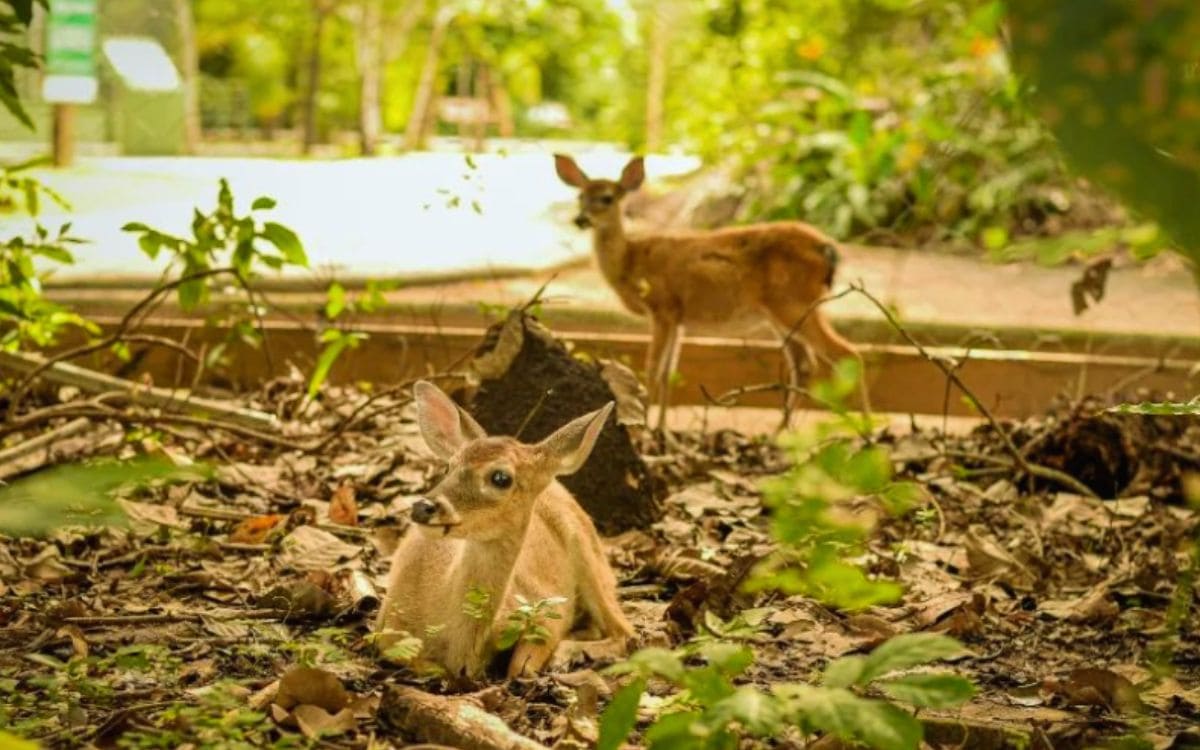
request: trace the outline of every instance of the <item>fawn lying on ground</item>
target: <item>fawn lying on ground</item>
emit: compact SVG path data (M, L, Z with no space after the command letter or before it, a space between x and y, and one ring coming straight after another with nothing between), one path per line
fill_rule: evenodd
M782 339L793 385L801 385L805 372L817 368L825 372L836 359L859 356L854 346L833 329L816 304L830 289L838 258L835 243L814 227L798 222L774 222L715 230L649 234L641 237L626 237L620 204L624 196L640 187L645 177L643 158L635 157L626 165L619 180L589 179L570 156L555 155L556 172L563 182L580 190L580 210L574 222L581 228L592 227L594 250L601 272L629 311L650 317L652 338L645 369L651 401L660 405L658 427L664 427L670 377L677 366L684 325L768 320Z
M613 403L573 421L533 446L508 437L488 437L479 424L433 384L419 381L414 388L420 431L430 450L450 465L445 478L411 509L413 523L399 543L392 560L388 587L377 623L377 645L384 651L407 633L424 641L420 659L444 667L451 675L481 676L497 654L496 642L518 605L518 595L531 603L561 597L562 602L551 607L562 617L541 622L549 633L544 642L518 641L508 666L509 677L541 670L567 635L579 633L593 639L615 639L621 644L634 633L617 603L615 578L590 518L555 477L575 472L584 464L613 408ZM472 590L489 601L486 616L463 611Z

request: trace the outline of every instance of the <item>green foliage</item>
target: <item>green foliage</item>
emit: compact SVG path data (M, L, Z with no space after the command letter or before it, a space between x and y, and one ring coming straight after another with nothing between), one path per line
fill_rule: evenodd
M45 298L42 293L41 281L48 272L39 272L37 265L41 260L57 265L74 264L73 246L83 242L70 233L70 224L63 224L54 235L40 224L35 227L33 237L13 236L0 244L0 348L11 351L31 346L42 347L53 345L65 330L73 328L92 334L98 333L98 329L79 315Z
M492 615L491 594L480 587L473 585L468 590L465 596L463 607L464 614L476 620L486 620Z
M401 664L410 662L418 657L424 645L421 639L406 633L382 652L382 656L386 660Z
M1194 196L1200 193L1200 150L1194 137L1200 122L1200 79L1194 39L1200 36L1200 6L1190 0L1166 0L1154 3L1132 3L1125 0L1067 0L1049 5L1033 0L1009 0L1014 59L1020 72L1032 82L1036 107L1058 137L1062 149L1085 175L1115 190L1134 207L1162 223L1192 259L1200 259L1200 214L1194 208Z
M385 292L395 288L396 283L368 280L364 291L353 298L340 283L332 282L327 292L327 298L323 310L325 317L335 323L343 314L360 312L370 313L380 308L386 303ZM309 381L307 396L310 400L315 397L335 363L346 350L355 348L370 337L367 333L339 328L330 328L323 331L320 336L323 347Z
M32 130L34 126L23 106L17 89L16 78L18 71L40 68L40 57L30 49L27 41L35 4L47 8L47 0L5 0L0 5L0 103L17 119L28 128Z
M496 647L501 651L511 648L519 642L542 644L549 640L550 634L543 621L561 619L562 615L558 608L568 601L563 597L550 597L531 602L521 595L516 595L518 607L508 614L505 624L497 639Z
M230 268L236 279L243 285L255 276L260 266L277 271L288 266L307 268L307 257L297 236L291 229L274 222L259 222L254 213L269 210L276 205L273 199L261 197L254 201L249 214L239 216L235 211L233 195L226 180L221 179L216 208L207 214L195 208L192 223L192 238L177 237L137 222L127 223L122 230L137 234L140 248L150 259L155 259L165 251L169 255L172 268L178 266L178 301L183 310L191 310L208 300L212 274L222 268Z
M867 691L880 691L894 701L916 707L943 708L961 704L975 693L970 681L949 673L897 673L963 654L964 649L956 640L940 634L916 633L894 637L865 656L846 656L827 665L820 685L776 683L769 692L741 682L754 662L753 643L767 615L767 610L746 610L727 622L706 611L700 634L677 650L642 649L611 671L634 674L634 679L619 691L602 716L599 748L617 748L636 726L638 702L652 680L664 681L676 690L642 736L649 747L677 750L733 750L743 738L776 738L792 730L808 735L818 732L883 750L917 750L923 737L921 723L894 703L864 696ZM864 443L871 426L869 420L842 407L859 383L859 366L849 359L838 364L830 381L813 386L814 395L832 408L838 418L808 434L794 435L786 444L794 460L793 469L764 485L764 502L771 510L772 533L778 548L755 573L749 587L806 594L847 610L895 600L901 592L897 584L872 580L846 560L861 553L869 525L838 510L848 499L872 495L894 513L908 509L921 494L918 486L893 480L890 457L883 448Z
M357 332L347 332L333 327L322 332L320 336L323 347L309 380L306 395L308 399L314 398L327 378L334 364L344 351L355 348L369 337L367 333Z
M838 504L855 496L874 495L892 512L904 512L922 492L914 483L892 481L892 467L887 453L882 447L858 444L853 438L870 428L862 416L840 409L838 420L822 425L811 433L793 436L784 443L793 459L792 469L764 484L764 505L771 510L772 533L780 548L763 562L750 583L752 588L810 595L844 609L861 609L898 599L901 591L895 583L871 580L859 568L844 561L859 554L870 528L869 518L851 515ZM859 376L859 363L846 359L837 366L833 380L814 386L814 397L837 408L855 389Z
M131 461L100 461L54 467L0 487L0 534L11 536L42 536L59 527L71 525L124 525L125 517L114 499L118 492L154 481L166 481L203 476L207 470L203 467L180 468L164 460L147 458Z
M615 696L602 717L599 748L618 748L636 725L638 703L652 678L665 681L680 691L643 735L650 748L710 749L737 747L740 737L775 738L793 726L804 734L822 732L884 750L915 750L923 737L920 722L892 703L863 697L857 692L876 687L898 701L918 707L942 708L958 705L975 694L970 681L952 674L922 672L884 679L889 673L926 664L961 653L963 648L949 637L932 634L910 634L892 639L867 656L846 656L828 665L822 686L788 683L774 685L769 692L733 682L751 666L755 655L749 646L723 641L692 642L677 650L645 649L613 669L635 675Z
M1067 184L1055 149L1043 125L1026 110L1000 44L1001 3L988 0L900 3L783 0L779 2L721 0L694 11L682 24L691 33L677 44L677 77L672 80L669 121L679 136L711 161L733 162L735 182L746 187L742 218L803 218L843 238L877 229L943 239L976 241L981 231L996 226L1015 234L1029 217L1058 212L1062 200L1051 200L1052 188Z

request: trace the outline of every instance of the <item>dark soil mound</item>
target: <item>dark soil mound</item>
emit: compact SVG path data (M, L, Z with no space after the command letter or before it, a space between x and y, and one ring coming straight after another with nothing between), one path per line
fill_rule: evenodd
M616 399L597 364L574 358L563 345L529 315L515 312L505 322L493 325L476 353L475 367L484 378L468 404L469 410L490 434L514 435L526 443L541 440L571 420L595 410ZM592 455L578 473L560 478L596 523L602 533L612 534L653 523L661 514L652 477L633 444L626 428L618 423L615 412L599 437Z

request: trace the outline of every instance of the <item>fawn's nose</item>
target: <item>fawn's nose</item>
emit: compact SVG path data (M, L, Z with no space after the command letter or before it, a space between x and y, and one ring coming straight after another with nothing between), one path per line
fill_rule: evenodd
M422 524L428 524L437 513L437 506L432 502L424 498L415 502L411 508L411 517L414 522Z
M580 213L574 220L574 224L581 229L586 229L591 226L591 222L586 214Z

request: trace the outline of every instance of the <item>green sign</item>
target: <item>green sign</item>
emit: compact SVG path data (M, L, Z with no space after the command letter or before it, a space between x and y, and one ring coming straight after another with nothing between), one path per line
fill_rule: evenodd
M46 35L46 73L51 76L93 77L95 72L96 29L97 23L96 0L54 0L50 5Z

